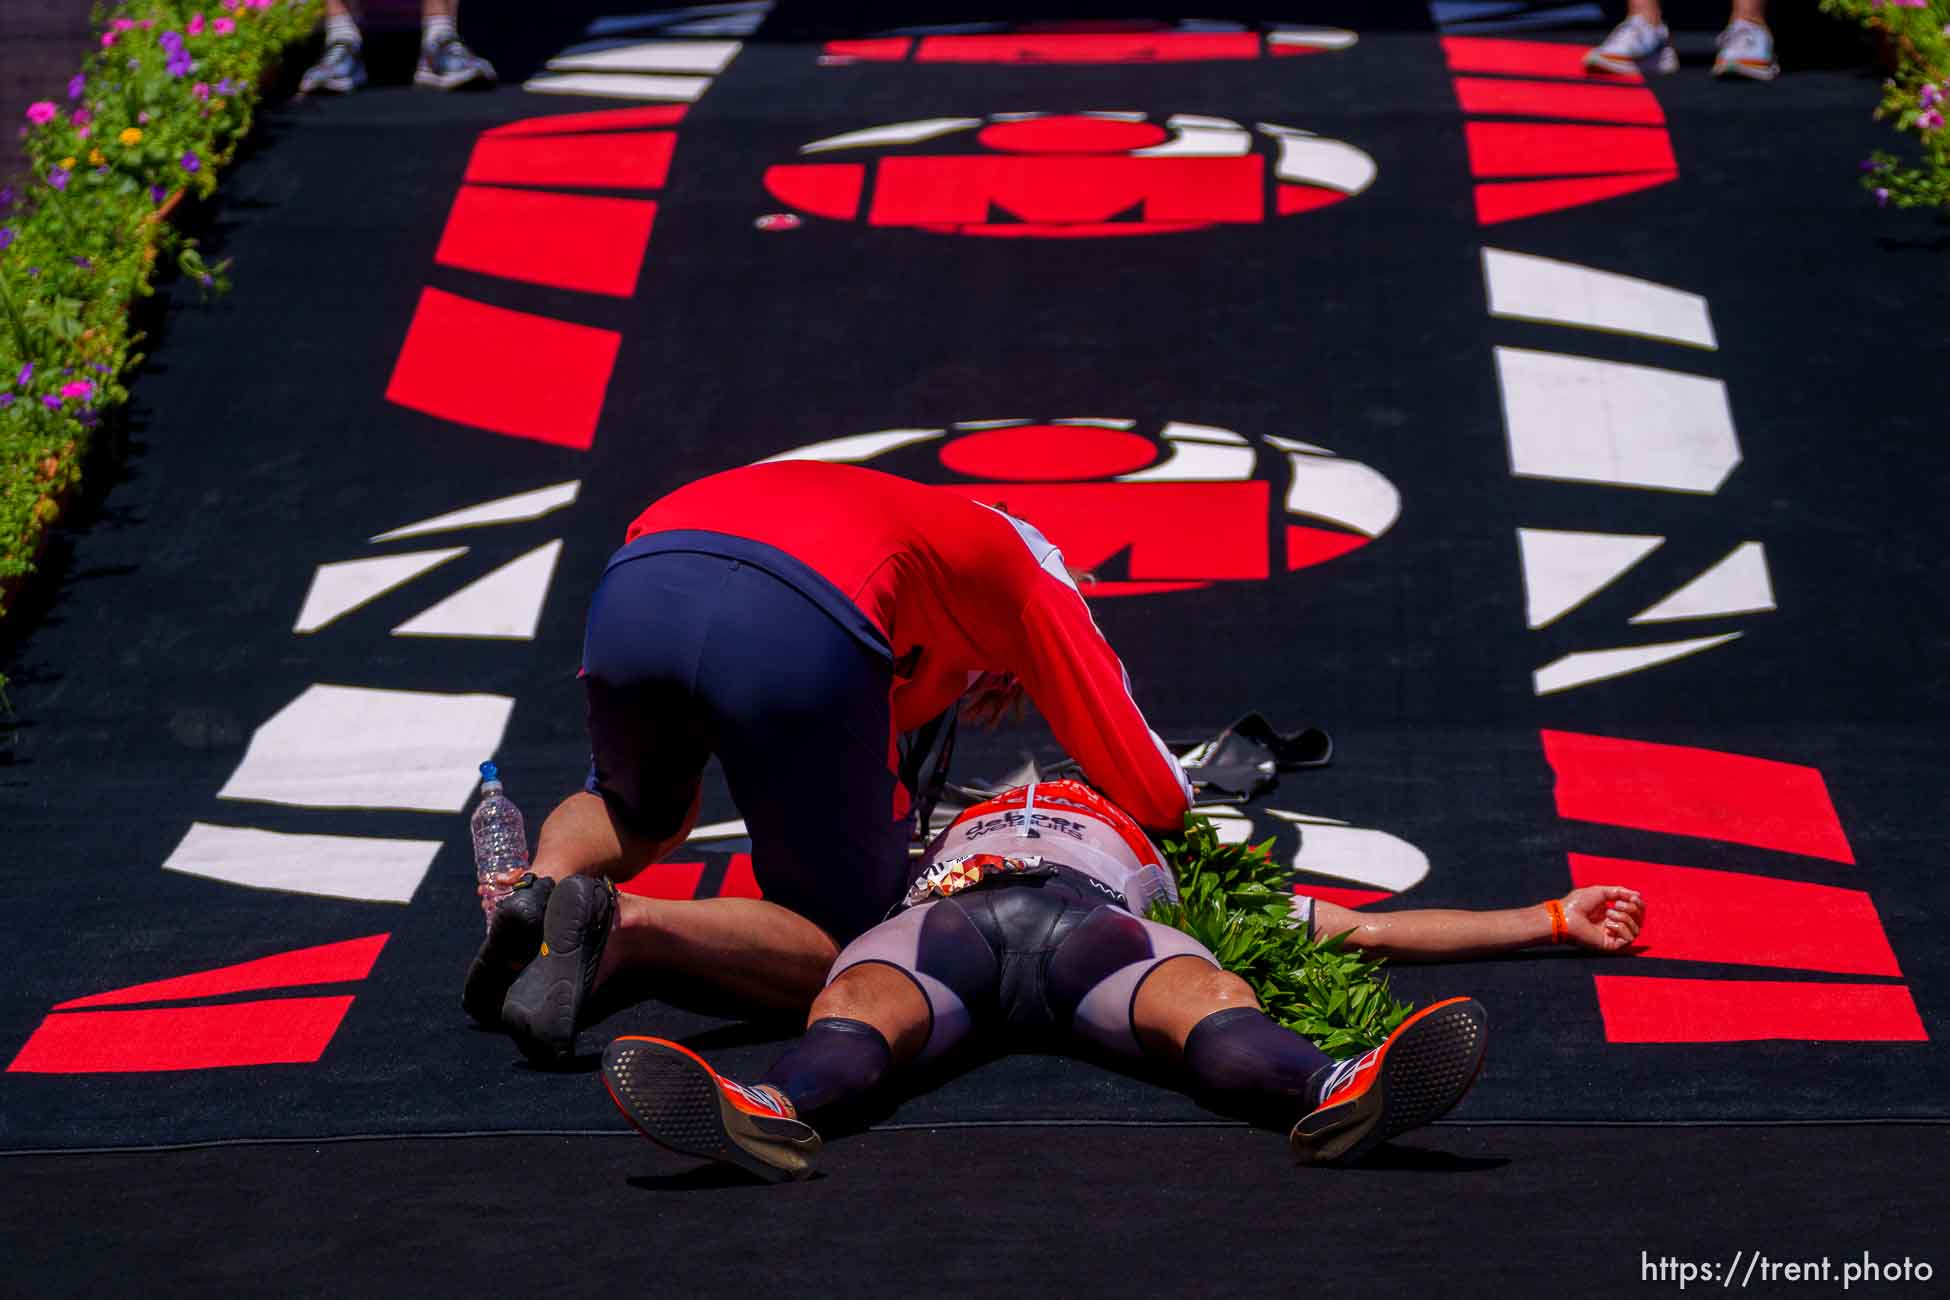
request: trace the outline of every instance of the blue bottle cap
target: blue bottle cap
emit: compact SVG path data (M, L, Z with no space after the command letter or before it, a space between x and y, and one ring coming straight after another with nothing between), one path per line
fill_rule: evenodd
M483 782L492 782L498 780L498 767L491 761L487 761L480 764L479 769Z

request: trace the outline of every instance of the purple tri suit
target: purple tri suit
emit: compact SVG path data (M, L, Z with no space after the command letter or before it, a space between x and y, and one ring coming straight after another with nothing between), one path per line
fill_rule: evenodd
M932 1018L923 1058L949 1051L978 1029L994 1028L1046 1037L1071 1034L1124 1056L1142 1056L1131 1020L1138 989L1157 967L1176 956L1196 956L1216 965L1215 955L1189 935L1144 916L1156 901L1177 901L1177 886L1157 849L1134 821L1088 786L1065 780L1019 787L963 812L930 846L898 912L841 951L828 981L865 962L887 963L910 977L926 997Z

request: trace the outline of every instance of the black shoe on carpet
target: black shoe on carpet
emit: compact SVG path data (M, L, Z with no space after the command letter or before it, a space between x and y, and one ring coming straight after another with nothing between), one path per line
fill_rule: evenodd
M511 893L499 902L490 920L484 942L467 971L461 999L464 1010L477 1023L486 1028L499 1029L502 1004L513 981L536 957L543 941L543 921L555 881L528 872L516 882Z
M615 886L605 878L575 876L559 881L548 900L539 954L511 985L500 1009L500 1020L527 1058L536 1064L556 1064L572 1055L580 1013L594 986L598 965L617 911Z

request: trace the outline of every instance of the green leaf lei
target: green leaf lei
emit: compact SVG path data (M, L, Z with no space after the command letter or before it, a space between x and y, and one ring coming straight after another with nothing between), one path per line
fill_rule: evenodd
M1181 903L1155 903L1149 917L1190 934L1214 953L1223 967L1248 981L1270 1018L1308 1038L1332 1057L1349 1057L1379 1044L1413 1012L1413 1005L1394 998L1380 961L1344 946L1345 933L1316 940L1295 923L1291 913L1291 873L1271 858L1271 840L1255 845L1224 844L1208 817L1188 814L1182 837L1165 841L1161 849L1179 884Z

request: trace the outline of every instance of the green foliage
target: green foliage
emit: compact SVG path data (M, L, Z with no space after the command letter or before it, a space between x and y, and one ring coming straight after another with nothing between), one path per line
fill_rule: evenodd
M1944 124L1950 113L1950 0L1821 0L1822 12L1855 20L1878 34L1896 64L1893 74L1884 82L1882 99L1874 113L1876 120L1891 121L1896 131L1913 137L1916 146L1908 159L1878 150L1862 163L1862 183L1880 203L1908 207L1950 208L1950 129Z
M58 515L61 496L75 484L91 432L106 412L127 400L124 380L140 359L128 318L133 301L149 294L158 256L167 256L205 292L222 291L226 264L206 265L193 246L159 218L159 207L179 192L207 196L250 125L261 84L286 47L306 36L317 22L320 0L131 0L96 10L97 46L62 96L29 106L23 144L31 175L0 194L0 603L8 581L31 572L41 535Z
M1394 999L1379 961L1344 946L1345 934L1314 940L1295 924L1290 910L1291 874L1270 856L1271 840L1257 845L1222 844L1211 821L1203 816L1188 815L1183 836L1161 846L1180 886L1180 904L1159 903L1151 909L1151 918L1186 932L1211 950L1224 968L1241 976L1252 987L1271 1018L1309 1038L1330 1055L1346 1058L1379 1044L1414 1011L1412 1005Z

